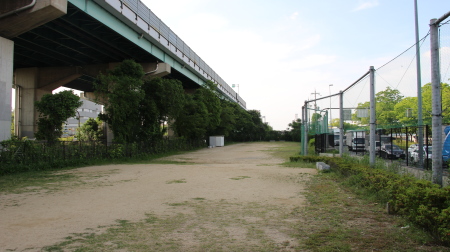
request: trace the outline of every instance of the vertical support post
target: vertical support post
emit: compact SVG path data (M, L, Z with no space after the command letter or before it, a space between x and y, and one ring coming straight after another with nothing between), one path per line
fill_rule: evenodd
M414 0L415 18L415 27L416 49L416 58L417 80L417 94L418 116L418 143L419 147L418 151L419 161L419 167L423 167L423 129L422 102L421 79L420 53L419 41L418 18L417 4L417 0Z
M302 154L307 155L308 153L308 105L307 101L305 101L304 108L304 130L303 134L304 136L303 147L302 149L304 153Z
M435 154L432 158L432 182L441 186L442 186L442 177L443 173L442 164L442 112L441 89L440 76L439 53L439 38L438 34L439 32L438 25L435 18L430 21L430 32L431 62L432 96L432 133L433 153Z
M305 106L302 106L302 111L301 128L301 154L306 156L304 148L305 136Z
M340 119L339 132L340 136L339 137L340 141L339 148L339 153L342 157L344 148L343 146L344 144L344 139L343 141L344 135L344 121L343 102L343 93L344 92L340 91L339 96L339 101L340 105L339 112Z
M375 70L373 66L370 66L370 122L369 143L370 144L369 151L369 163L371 167L375 167L375 147L376 149L375 142L376 123L375 102L375 79L374 74Z
M0 141L7 140L11 138L11 99L13 79L13 64L14 46L14 42L6 38L0 37Z
M408 131L408 127L405 127L406 144L406 148L408 148L409 144L409 138ZM407 167L409 165L409 161L410 157L409 158L409 153L410 152L406 151L405 160L406 158L406 163Z

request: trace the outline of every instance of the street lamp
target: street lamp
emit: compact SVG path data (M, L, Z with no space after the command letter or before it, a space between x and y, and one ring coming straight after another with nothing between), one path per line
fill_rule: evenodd
M329 84L329 88L330 98L330 108L329 106L330 110L330 125L331 127L332 119L332 115L331 111L332 113L331 104L331 86L333 86L333 84Z

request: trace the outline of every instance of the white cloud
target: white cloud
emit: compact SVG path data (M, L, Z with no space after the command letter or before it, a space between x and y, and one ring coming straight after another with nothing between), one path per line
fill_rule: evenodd
M293 12L295 13L291 14L290 19L292 20L296 20L299 14L298 12Z
M352 10L354 12L363 10L375 7L379 5L379 4L378 0L372 0L368 1L360 1L357 7Z

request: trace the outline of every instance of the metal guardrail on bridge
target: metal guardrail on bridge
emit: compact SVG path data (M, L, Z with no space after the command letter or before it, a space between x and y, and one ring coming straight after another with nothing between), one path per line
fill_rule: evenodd
M158 42L166 49L168 50L185 64L207 79L212 81L217 84L220 91L227 96L239 104L244 108L246 108L246 102L215 72L185 43L166 25L143 3L139 0L93 0L100 4L105 2L119 12Z

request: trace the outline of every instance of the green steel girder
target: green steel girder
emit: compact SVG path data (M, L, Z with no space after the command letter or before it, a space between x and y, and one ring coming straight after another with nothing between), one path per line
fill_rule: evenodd
M178 62L175 57L166 52L147 39L141 38L139 37L145 31L139 31L139 29L136 25L135 30L121 21L112 14L91 0L67 0L71 3L83 11L104 24L127 39L151 54L160 60L171 65L171 67L198 84L203 86L206 81L192 71L183 63Z

